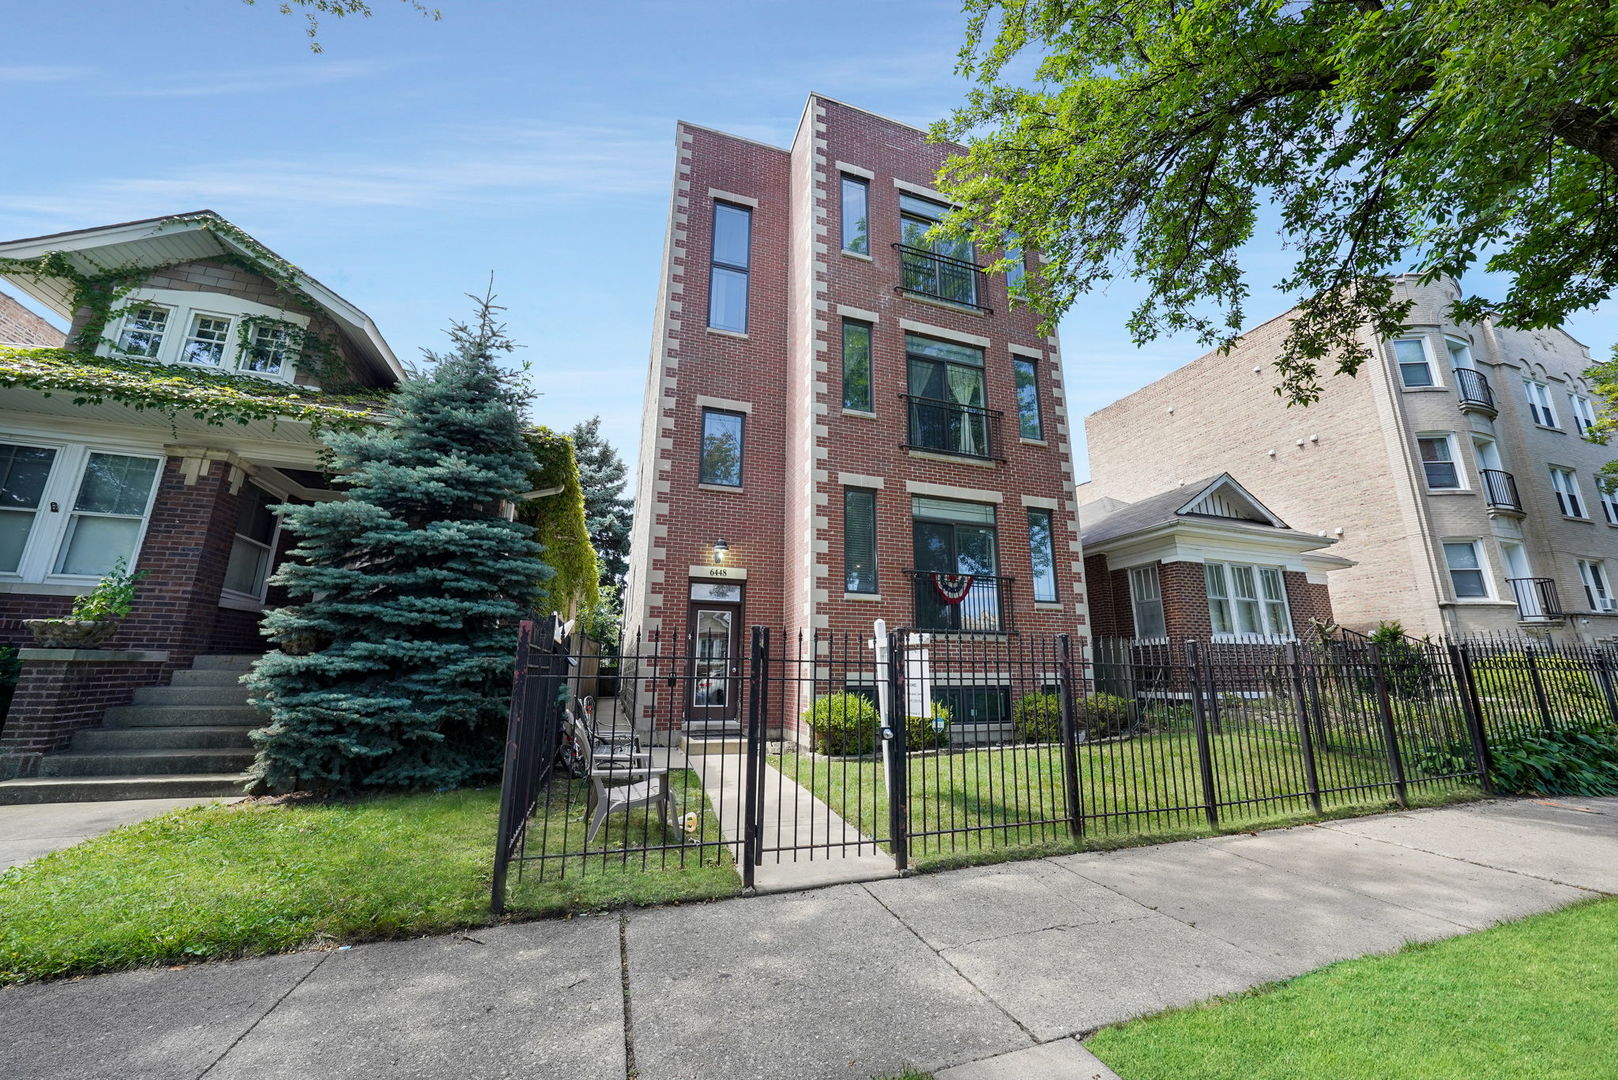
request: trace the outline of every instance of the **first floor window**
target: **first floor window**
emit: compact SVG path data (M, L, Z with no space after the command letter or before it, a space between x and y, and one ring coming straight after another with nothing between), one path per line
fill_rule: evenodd
M1612 611L1615 605L1602 562L1598 560L1576 560L1585 594L1590 610L1602 612Z
M704 408L700 468L700 483L739 488L742 483L743 439L744 416L738 413Z
M1429 490L1457 489L1461 486L1455 460L1453 438L1447 434L1417 437L1427 486Z
M226 348L228 344L232 320L226 317L198 313L193 315L189 332L182 346L181 360L187 363L218 367L223 361Z
M878 593L876 565L876 492L870 489L846 488L844 494L844 531L845 591L852 593Z
M1204 567L1212 631L1217 635L1252 635L1291 636L1291 623L1282 574L1279 569L1241 564L1208 562Z
M1435 382L1425 343L1422 339L1406 339L1393 342L1402 384L1406 387L1426 387L1433 386Z
M1489 595L1483 569L1478 542L1474 540L1460 541L1446 541L1442 544L1454 594L1458 598L1484 598Z
M278 521L269 508L282 500L254 484L246 483L241 490L234 540L227 564L224 590L262 600L270 571Z
M57 452L52 448L0 443L0 573L14 574L19 571L26 546L35 525Z
M118 560L133 561L136 543L148 511L160 461L156 458L91 452L74 499L54 572L61 574L98 577L110 571Z
M1560 511L1565 517L1584 518L1585 514L1575 473L1569 469L1552 466L1549 471L1552 484Z
M1134 620L1134 635L1140 639L1160 639L1166 637L1166 627L1161 595L1159 571L1156 564L1129 570L1129 578Z
M169 310L155 305L137 305L125 317L119 340L119 349L129 355L151 358L158 358L164 335L167 330Z
M1598 473L1595 478L1596 487L1602 504L1606 520L1609 525L1618 525L1618 490L1610 490L1605 479Z
M1052 512L1047 509L1030 509L1027 514L1032 569L1033 597L1036 602L1053 603L1058 600L1052 517Z
M872 379L872 327L868 323L846 320L843 325L843 408L866 412L873 412Z

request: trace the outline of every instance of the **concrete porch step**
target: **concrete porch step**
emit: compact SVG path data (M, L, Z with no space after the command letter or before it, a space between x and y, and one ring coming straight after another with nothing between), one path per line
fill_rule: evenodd
M248 777L241 773L215 774L214 773L164 775L126 775L62 778L32 778L0 781L0 805L13 805L60 802L117 801L143 799L227 797L242 796Z
M238 685L199 686L155 686L136 689L130 703L136 706L208 705L241 705L246 703L250 693L247 687Z
M245 673L262 654L212 654L210 655L198 655L193 659L192 670L232 670Z
M79 752L156 750L163 749L216 749L237 750L253 748L248 734L254 727L237 725L223 726L192 725L182 726L83 729L75 733L71 749Z
M254 759L254 751L248 749L175 749L108 751L70 751L48 754L39 761L39 778L107 776L146 776L206 774L231 774L245 771Z
M247 671L234 669L182 669L173 674L170 685L177 687L220 686L236 687L241 685L239 680Z
M267 722L267 717L251 706L243 705L174 705L152 706L131 705L110 707L103 716L103 724L110 728L201 726L243 726L258 727Z
M726 738L712 737L694 737L682 734L680 746L688 756L725 755L738 755L746 752L746 739L738 736Z

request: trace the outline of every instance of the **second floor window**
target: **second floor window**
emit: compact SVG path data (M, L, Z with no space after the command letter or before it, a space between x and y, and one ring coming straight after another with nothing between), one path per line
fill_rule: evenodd
M1549 428L1559 427L1552 404L1548 386L1543 383L1532 380L1524 380L1523 384L1532 419L1535 424Z
M1027 515L1032 571L1033 597L1036 602L1053 603L1058 601L1053 529L1052 524L1053 515L1049 509L1029 509Z
M906 343L910 405L909 445L915 448L974 457L992 457L988 412L984 407L984 351L975 347L907 334Z
M717 201L714 205L709 327L740 333L746 333L749 283L751 213L748 209Z
M165 289L142 289L123 311L121 322L109 325L109 339L96 346L101 355L122 355L169 364L183 364L244 373L273 381L291 381L310 323L308 315L272 307L229 294Z
M868 182L861 178L843 175L841 179L841 199L840 203L842 250L856 254L870 255L868 203Z
M871 342L873 329L869 323L845 320L843 324L843 408L865 412L873 412Z
M1014 359L1015 382L1019 416L1019 432L1021 438L1038 441L1044 438L1039 398L1036 362L1030 359L1019 357Z
M1453 437L1446 434L1417 437L1428 490L1453 490L1461 488L1455 460Z
M1397 340L1393 344L1400 373L1402 385L1406 387L1429 387L1435 384L1431 363L1427 354L1425 342L1420 338Z
M165 307L144 305L133 308L125 318L119 341L119 348L128 355L150 358L157 358L160 354L163 338L167 328L169 312Z
M742 483L744 420L744 414L704 408L702 415L703 424L699 480L704 484L728 487L740 487Z
M1552 466L1549 471L1553 490L1561 513L1567 517L1582 518L1586 517L1576 475L1571 469Z
M222 363L229 340L232 321L227 317L222 317L198 313L193 316L189 333L183 344L181 358L184 362L208 366L218 366Z
M1577 432L1581 435L1585 435L1594 426L1595 420L1594 412L1591 400L1583 395L1569 394L1569 401Z

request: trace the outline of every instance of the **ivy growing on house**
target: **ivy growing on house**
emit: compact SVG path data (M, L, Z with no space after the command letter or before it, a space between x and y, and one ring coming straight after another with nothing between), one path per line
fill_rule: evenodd
M566 613L570 600L577 599L582 607L596 602L599 597L599 569L586 522L584 497L573 443L567 436L539 426L525 431L524 437L538 464L530 478L531 490L542 491L560 487L559 493L519 503L516 518L534 527L536 539L544 546L544 559L556 573L544 585L535 607L542 611L556 610Z

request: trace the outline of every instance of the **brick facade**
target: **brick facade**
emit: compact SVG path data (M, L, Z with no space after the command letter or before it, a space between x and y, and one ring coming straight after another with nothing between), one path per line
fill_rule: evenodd
M664 277L645 406L627 611L631 630L658 634L686 649L690 569L709 563L714 540L726 539L730 565L747 571L741 621L799 633L831 632L864 641L878 617L897 627L913 624L911 500L914 493L996 504L999 575L1010 578L1011 624L1025 634L1084 633L1087 621L1058 342L1039 333L1036 315L1009 301L1002 274L979 276L984 314L899 293L899 193L927 190L950 148L929 144L924 132L828 99L811 96L791 148L786 150L682 123ZM906 330L938 339L982 343L986 405L1001 411L1002 462L908 452ZM708 328L711 242L716 201L748 207L752 223L746 336ZM876 489L878 596L845 595L843 492L849 486ZM697 483L703 406L745 412L743 482L740 490L719 490ZM846 316L872 325L872 414L843 409L842 324ZM1034 605L1025 498L1052 512L1058 601ZM840 187L843 172L868 178L869 257L841 252ZM1037 362L1044 441L1019 441L1013 347ZM678 724L681 717L664 714L657 723Z
M26 308L12 297L0 291L0 345L36 346L59 348L65 343L65 335L42 318Z
M33 774L40 756L67 748L75 731L98 725L106 708L128 704L136 689L162 683L169 668L159 659L136 659L139 654L110 652L106 660L24 658L23 670L5 718L0 718L0 780ZM38 650L47 653L65 653L69 650Z

